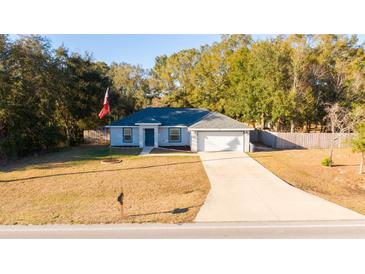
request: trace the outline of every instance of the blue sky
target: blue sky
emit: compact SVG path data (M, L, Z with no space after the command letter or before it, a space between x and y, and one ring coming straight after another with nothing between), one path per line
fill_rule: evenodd
M136 65L140 65L145 68L152 68L154 65L155 57L165 54L170 55L183 49L196 48L208 44L220 41L221 34L173 34L169 35L165 34L157 35L151 34L147 35L104 35L106 34L96 35L46 35L51 41L53 46L57 47L63 44L73 52L83 53L86 51L93 54L95 60L103 61L109 64L112 62L125 62ZM266 35L255 35L255 38L262 38L267 37Z
M72 51L82 53L86 51L93 54L95 60L103 61L109 64L112 62L125 62L137 65L138 64L145 68L153 68L155 57L165 54L169 55L183 49L199 47L206 44L210 44L220 40L220 35L45 35L51 40L53 45L57 47L63 44Z
M108 35L104 34L98 35L66 35L57 34L53 35L44 35L50 39L52 44L55 48L63 44L73 52L77 52L82 54L86 52L92 53L95 60L103 61L109 64L112 62L126 62L136 65L138 64L145 68L153 68L155 57L165 54L170 55L182 49L197 48L206 44L210 44L220 40L220 35L213 35L209 34L203 35L185 35L181 34L171 35ZM273 35L253 35L254 39L259 39L268 37ZM365 41L365 35L359 35L360 41Z

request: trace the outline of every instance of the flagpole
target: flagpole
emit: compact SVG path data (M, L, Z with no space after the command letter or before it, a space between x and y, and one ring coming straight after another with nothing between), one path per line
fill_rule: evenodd
M112 154L111 139L111 122L112 118L111 113L111 108L109 103L109 148L110 160L112 160Z
M112 121L111 110L108 99L109 95L108 93L109 91L109 86L106 90L103 103L103 107L99 114L99 118L102 119L106 116L109 115L109 152L110 160L112 160L112 154L111 135L111 123Z
M109 147L110 160L112 160L111 144L111 121L112 117L111 119L111 114L109 114L109 138L110 142Z

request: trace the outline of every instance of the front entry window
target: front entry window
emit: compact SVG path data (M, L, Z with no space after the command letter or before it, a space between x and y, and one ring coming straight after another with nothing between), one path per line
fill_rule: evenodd
M181 128L169 128L169 142L173 143L180 142L181 142Z
M123 128L123 142L126 143L132 143L133 139L132 141L132 128Z

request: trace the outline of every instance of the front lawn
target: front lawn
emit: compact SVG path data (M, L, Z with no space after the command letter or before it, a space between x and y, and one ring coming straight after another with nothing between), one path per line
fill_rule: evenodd
M329 151L324 149L312 149L310 150L291 150L250 153L250 156L284 180L296 187L319 196L323 198L363 214L365 214L365 174L362 175L358 174L360 157L359 154L352 153L350 149L335 149L333 158L334 162L334 166L330 168L321 166L322 159L329 154Z
M123 159L122 163L116 164L102 164L100 160L108 157L108 148L104 146L83 146L37 157L28 158L0 169L0 224L35 224L110 223L133 222L157 222L172 223L191 222L195 217L200 207L204 202L210 187L209 182L199 157L145 157L137 156L141 150L137 148L113 148L114 158ZM117 199L123 187L125 198L125 219L121 218ZM176 210L172 213L175 208L184 208L180 211Z

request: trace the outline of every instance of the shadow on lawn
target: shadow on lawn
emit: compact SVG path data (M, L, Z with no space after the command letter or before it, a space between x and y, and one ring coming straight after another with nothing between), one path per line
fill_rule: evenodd
M333 164L332 167L352 167L359 166L359 164Z
M201 205L196 205L188 207L182 208L176 208L172 210L156 212L152 212L148 213L138 214L128 215L128 217L138 217L152 215L161 214L165 214L169 213L174 214L180 214L185 213L189 211L189 209L201 207L204 204L199 204Z
M5 180L0 180L0 183L5 183L21 181L37 179L45 178L49 178L63 176L82 174L90 174L108 172L120 171L135 170L146 169L151 168L162 167L178 165L185 164L193 164L202 162L200 161L186 161L184 162L177 162L165 164L150 165L144 166L125 168L114 169L100 170L85 171L75 172L65 173L53 174L41 176L34 176L22 178ZM204 161L218 161L228 159L241 158L243 157L230 157L228 158L210 159Z

